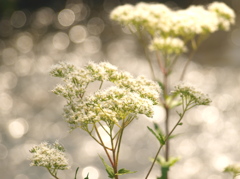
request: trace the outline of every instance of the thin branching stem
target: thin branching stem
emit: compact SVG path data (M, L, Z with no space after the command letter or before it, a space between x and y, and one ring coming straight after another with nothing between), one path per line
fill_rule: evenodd
M117 149L117 154L116 158L117 156L116 161L116 167L118 167L119 156L120 152L121 144L123 135L124 127L125 123L124 125L124 121L123 120L122 127L120 130L121 130L118 142Z
M181 122L181 119L182 121L184 115L187 110L185 109L181 115L180 114L180 118L176 124L167 136L165 140L165 143L167 142L176 128ZM161 144L156 154L152 164L145 178L146 179L147 179L151 172L154 165L161 150L164 145L164 144Z
M118 169L117 171L117 163L118 163L116 155L116 149L114 145L113 132L113 128L111 128L110 131L110 137L111 141L112 151L113 165L114 163L113 167L114 173L117 173ZM119 176L115 175L115 179L118 179L118 177Z
M90 133L89 134L97 143L103 147L104 147L108 150L113 150L110 148L105 146L100 142Z
M110 156L107 150L107 147L105 146L103 141L96 126L94 123L94 127L96 132L101 144L103 144L100 146L102 146L110 162L113 167L114 165L114 164L111 157Z
M48 167L47 169L51 175L52 176L56 179L60 179L56 176L56 172L52 172ZM55 174L54 175L54 173L55 173Z

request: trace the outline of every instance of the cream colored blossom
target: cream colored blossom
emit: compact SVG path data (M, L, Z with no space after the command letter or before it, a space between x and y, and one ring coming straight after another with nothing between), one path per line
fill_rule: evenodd
M229 30L231 25L232 25L236 22L235 21L236 16L233 10L224 3L220 2L213 2L208 6L208 10L215 13L218 17L219 24L220 28L224 29L225 30Z
M198 5L200 6L191 6L188 8L184 10L179 10L175 12L175 16L173 16L174 26L172 27L175 35L177 36L181 36L185 38L191 37L197 34L213 33L214 32L218 30L218 19L215 13L212 13L208 11L202 6Z
M90 62L83 68L79 69L75 67L74 69L66 75L63 75L64 84L57 85L53 91L56 94L62 96L67 99L67 103L64 107L64 116L66 120L70 125L70 127L75 128L79 127L85 130L88 130L88 124L93 124L100 121L104 121L109 124L112 123L118 125L119 121L130 118L135 118L139 114L143 114L151 118L153 114L153 106L159 103L160 92L161 92L158 84L142 76L135 78L127 72L121 71L114 66L106 62L103 62L98 64ZM101 83L99 88L97 87L94 93L86 94L88 85L95 81L100 81ZM61 66L61 68L53 68L50 74L62 73L69 70L70 65L66 64ZM106 89L101 89L103 83L110 82L114 85Z
M188 106L188 108L190 108L197 105L209 105L211 101L211 100L207 95L196 89L192 86L190 86L185 84L181 84L174 87L176 88L172 92L173 95L179 95L181 97L183 101L183 105Z
M177 38L168 37L166 38L162 38L158 37L160 38L154 38L149 46L150 50L159 51L160 51L164 54L177 54L177 55L187 51L187 47L186 49L184 42L181 39Z
M184 38L192 38L196 35L199 35L208 33L212 33L220 29L228 30L231 24L235 23L235 15L232 9L223 3L215 2L209 5L207 9L203 6L200 5L196 6L191 6L187 9L175 10L177 11L172 10L165 5L160 3L152 3L154 4L140 2L134 6L132 5L124 5L116 7L110 14L110 18L123 24L127 25L131 24L137 27L142 27L152 35L173 36L180 36Z
M57 142L53 143L55 144L50 144L46 142L44 142L39 145L34 146L30 151L31 154L32 152L32 156L28 159L31 160L31 166L40 166L45 167L50 170L56 171L57 170L65 170L70 168L68 164L68 162L65 156L64 151L65 151L63 147Z

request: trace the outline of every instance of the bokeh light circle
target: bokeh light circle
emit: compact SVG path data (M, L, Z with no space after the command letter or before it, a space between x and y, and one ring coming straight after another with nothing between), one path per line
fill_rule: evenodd
M14 138L21 138L26 132L27 134L28 128L28 124L26 120L22 118L18 118L18 119L13 120L9 123L8 128L10 135Z
M12 14L11 19L11 25L16 28L20 28L24 26L27 20L26 14L22 11L16 11Z
M97 17L93 17L95 18L91 18L88 22L87 27L89 33L94 35L98 35L102 33L104 29L105 25L102 19Z
M65 27L69 26L73 24L75 20L75 16L74 12L70 9L63 9L63 10L59 12L58 17L58 21L61 25Z
M54 11L50 8L47 7L43 8L38 11L37 10L36 17L36 25L40 27L45 26L47 26L51 24L53 20L54 15Z
M94 167L90 166L86 167L82 170L82 177L85 178L89 173L89 178L91 178L91 177L95 179L98 179L99 178L99 174L98 170Z
M100 38L93 36L91 36L89 37L85 40L83 45L84 51L90 54L93 54L99 52L101 48L102 44Z
M69 38L67 34L63 32L59 32L55 34L53 38L53 45L56 49L60 50L64 50L69 46L70 42Z
M84 41L86 39L87 35L87 31L85 27L81 25L77 25L75 26L74 26L70 29L69 34L70 40L75 43L80 43Z
M26 53L30 51L33 47L33 41L32 36L28 33L24 33L26 34L19 34L19 35L16 41L16 46L19 51L23 53Z

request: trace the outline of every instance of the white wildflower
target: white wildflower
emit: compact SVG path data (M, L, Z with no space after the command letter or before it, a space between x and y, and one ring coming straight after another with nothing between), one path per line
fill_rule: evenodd
M193 87L188 85L182 84L175 86L175 90L171 93L174 95L180 95L180 97L184 100L186 104L190 106L201 105L209 105L211 101L211 99L205 94L200 91L197 90Z
M121 121L132 116L136 117L139 114L143 114L149 117L153 116L153 105L159 104L160 93L160 89L158 84L142 76L135 79L129 72L120 71L114 66L106 62L98 64L91 62L81 69L74 68L76 69L64 76L65 85L57 85L53 91L56 94L65 97L68 101L64 108L64 116L72 128L76 128L79 127L85 130L88 130L88 124L93 124L100 121L117 124ZM87 96L85 94L88 84L95 81L102 81L102 83L106 81L112 82L113 86L104 90L100 89L95 91L94 93Z
M30 151L31 154L32 152L32 156L29 158L31 161L31 166L40 166L45 167L50 170L65 170L70 168L67 160L64 153L64 148L57 142L56 142L53 144L52 145L46 142L45 142L33 147Z
M208 11L202 6L190 6L190 7L184 10L179 10L175 12L175 16L173 18L174 22L174 26L172 27L174 31L174 34L178 36L182 36L186 38L191 37L197 34L213 33L214 32L218 30L218 20L216 14L212 13Z
M75 70L75 67L74 66L64 62L60 62L59 64L52 66L51 71L50 69L50 73L52 76L59 77L63 78L70 73Z
M225 30L229 30L231 25L235 23L235 20L236 16L233 10L225 4L221 2L213 2L208 6L208 10L215 13L218 17L220 29L221 28Z
M235 15L232 9L227 6L223 3L217 2L210 4L207 9L200 5L196 6L191 6L187 9L174 11L170 9L164 4L151 4L142 2L135 5L125 5L116 7L111 13L110 18L121 23L125 24L129 24L133 25L137 27L142 27L152 35L171 36L180 36L184 38L192 38L196 35L211 33L215 32L221 28L228 30L231 24L235 23Z
M181 39L177 38L170 37L164 38L157 37L159 38L154 38L149 46L150 50L160 51L164 54L180 54L184 52L186 52L187 48L185 47L184 43Z
M126 4L124 5L116 7L112 12L111 11L110 18L114 20L122 23L125 24L131 23L133 20L134 16L132 16L132 11L133 13L134 6L133 6L129 4Z

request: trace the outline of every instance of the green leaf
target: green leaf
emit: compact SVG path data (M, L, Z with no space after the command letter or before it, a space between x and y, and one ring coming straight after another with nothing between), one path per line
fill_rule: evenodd
M163 91L164 87L164 86L162 82L158 81L159 82L157 82L159 86Z
M117 174L116 172L116 175L120 175L127 174L136 173L136 171L131 171L124 168L122 170L121 168L118 172Z
M89 172L86 177L83 179L89 179L88 176L89 176Z
M165 136L164 135L160 133L156 134L154 131L154 130L147 126L148 130L155 136L162 146L163 145L165 144Z
M161 134L163 135L163 131L162 130L157 123L154 123L154 127L155 131L156 131Z
M182 133L177 134L173 135L172 135L168 138L169 140L179 136L180 135L182 135Z
M77 179L77 175L79 168L78 166L75 172L75 176L74 179ZM88 175L87 174L87 178L83 178L86 179L88 179Z
M109 176L107 177L111 178L114 178L115 176L114 169L105 162L103 158L99 155L100 159L101 159L103 164L104 164L106 170Z
M170 158L167 162L163 156L158 156L157 161L156 159L157 164L158 164L162 167L166 167L170 168L172 166L181 159L178 157L170 157Z

